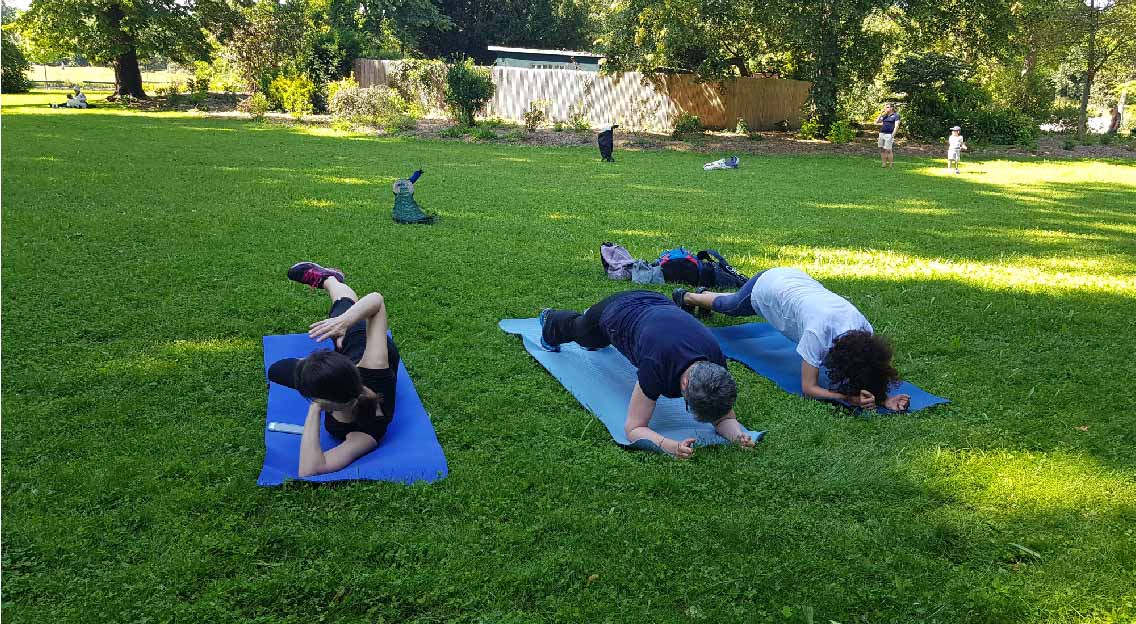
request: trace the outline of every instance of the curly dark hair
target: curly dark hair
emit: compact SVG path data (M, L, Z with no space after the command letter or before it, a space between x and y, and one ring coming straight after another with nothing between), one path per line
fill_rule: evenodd
M858 395L861 390L866 390L874 395L877 405L882 405L886 399L888 392L899 380L899 375L892 363L893 348L889 340L866 330L851 330L836 338L823 363L828 372L828 377L834 391L847 395Z

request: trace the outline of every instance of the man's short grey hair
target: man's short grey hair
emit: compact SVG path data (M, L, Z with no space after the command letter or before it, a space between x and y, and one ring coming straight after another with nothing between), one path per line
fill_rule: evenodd
M715 363L703 361L695 364L689 371L684 397L689 408L694 414L696 419L703 422L715 422L730 412L736 400L737 394L736 382L726 368Z

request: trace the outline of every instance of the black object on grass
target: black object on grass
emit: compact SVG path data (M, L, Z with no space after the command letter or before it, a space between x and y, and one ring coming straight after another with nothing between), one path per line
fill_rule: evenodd
M597 141L603 162L615 162L612 156L613 146L613 130L620 126L613 124L610 128L599 133Z

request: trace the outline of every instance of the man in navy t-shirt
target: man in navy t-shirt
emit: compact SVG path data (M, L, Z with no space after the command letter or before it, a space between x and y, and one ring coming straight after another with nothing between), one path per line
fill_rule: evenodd
M637 381L631 397L625 429L630 442L646 438L677 458L684 459L691 456L695 439L691 438L681 441L669 439L648 427L657 400L661 396L672 398L683 397L697 420L713 423L719 434L748 448L755 443L738 422L732 407L737 395L736 384L726 367L726 360L715 338L702 324L673 303L669 297L653 291L627 291L613 295L590 307L582 314L571 311L546 309L541 312L542 348L558 352L560 343L575 342L586 349L597 349L612 345L637 368Z
M894 154L893 150L894 142L894 136L897 131L899 126L900 118L893 105L889 103L885 107L884 112L875 120L881 125L878 140L878 147L880 148L882 167L894 166Z

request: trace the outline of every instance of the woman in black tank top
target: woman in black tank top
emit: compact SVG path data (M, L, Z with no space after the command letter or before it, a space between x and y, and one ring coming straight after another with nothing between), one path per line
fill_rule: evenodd
M269 380L294 388L312 401L308 411L301 440L298 474L302 477L338 471L377 447L393 417L398 361L397 349L387 336L388 316L383 296L375 291L361 298L345 283L343 272L302 261L289 269L288 276L292 280L325 290L334 302L328 318L311 324L308 335L315 340L334 339L336 350L318 350L303 358L290 358L273 363L269 369ZM342 443L325 452L320 445L320 412L325 413L324 424L327 432Z

